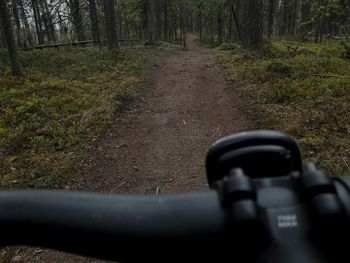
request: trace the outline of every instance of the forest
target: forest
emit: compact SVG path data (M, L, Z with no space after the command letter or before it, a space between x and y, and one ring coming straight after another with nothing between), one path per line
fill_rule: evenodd
M313 39L315 43L320 43L326 38L338 39L349 35L349 0L295 0L291 1L275 0L242 1L228 0L195 0L191 1L177 0L172 1L164 0L121 0L117 1L107 0L100 1L92 0L71 0L67 1L57 0L14 0L8 1L2 0L1 5L1 44L3 48L8 48L12 63L13 74L20 74L20 66L17 61L16 48L24 50L46 45L79 42L83 44L92 43L97 46L107 44L108 49L117 48L124 41L158 40L173 41L183 41L186 32L198 32L201 41L208 44L212 47L235 41L241 42L244 47L260 48L264 35L269 41L273 35L293 37L298 40L304 41ZM348 44L344 40L343 45L347 52L350 53Z
M128 107L128 103L138 96L143 82L142 75L151 68L163 57L178 52L186 52L188 43L186 36L196 34L195 44L201 49L213 51L217 65L224 74L229 86L233 87L253 116L256 128L268 128L282 130L295 136L303 146L304 157L317 162L331 174L349 173L350 104L349 100L350 74L350 0L120 0L0 0L0 162L1 185L5 187L61 187L69 180L73 167L84 160L96 141L114 121L116 113Z

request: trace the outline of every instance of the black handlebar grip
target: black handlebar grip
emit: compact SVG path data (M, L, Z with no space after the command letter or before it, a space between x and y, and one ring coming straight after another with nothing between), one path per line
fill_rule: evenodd
M164 261L162 256L156 258L157 254L168 254L166 261L201 260L207 262L217 258L217 251L224 247L225 240L226 216L216 192L195 193L148 197L142 196L114 196L94 194L50 192L34 191L25 192L17 191L0 192L0 244L4 246L13 245L27 245L51 248L74 253L106 259L130 262Z

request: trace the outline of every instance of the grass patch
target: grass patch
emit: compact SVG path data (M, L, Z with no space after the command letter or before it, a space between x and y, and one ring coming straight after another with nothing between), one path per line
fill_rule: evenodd
M27 187L52 188L61 187L68 182L72 174L74 165L83 159L85 155L89 150L93 141L104 132L107 126L112 122L115 112L139 92L141 73L152 63L164 53L176 49L173 45L161 45L152 48L137 47L131 48L124 48L119 51L99 50L95 48L73 49L65 49L58 51L49 50L20 53L20 62L23 68L24 76L20 78L15 78L9 75L9 69L6 51L0 51L0 57L5 59L0 62L0 117L0 187L7 188Z
M239 49L229 52L216 52L219 64L229 77L236 80L233 84L234 88L238 90L246 104L255 111L259 128L280 130L294 136L300 143L305 160L315 162L332 175L350 174L350 156L350 61L343 58L343 47L337 43L330 43L326 45L307 43L300 43L289 41L275 41L260 51L250 52Z

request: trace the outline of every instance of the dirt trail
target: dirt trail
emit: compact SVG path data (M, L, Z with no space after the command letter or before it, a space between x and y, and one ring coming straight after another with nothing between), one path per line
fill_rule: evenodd
M129 110L117 116L115 122L109 130L107 135L98 142L95 152L76 175L76 183L72 190L85 190L112 193L150 194L207 189L204 166L206 153L211 144L218 139L224 136L251 128L237 98L227 86L224 78L214 64L214 58L211 50L198 47L195 43L195 35L189 35L187 41L187 51L180 51L165 58L155 67L142 94ZM96 260L74 257L55 252L44 250L29 256L25 255L25 262L96 262Z

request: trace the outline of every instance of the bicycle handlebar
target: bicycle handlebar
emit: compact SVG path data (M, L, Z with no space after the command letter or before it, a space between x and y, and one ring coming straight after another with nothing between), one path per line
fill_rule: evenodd
M200 193L183 194L163 196L113 196L94 194L36 191L22 192L18 191L0 192L0 221L1 245L26 245L46 247L105 259L127 261L152 260L160 251L172 254L172 261L190 257L196 250L199 254L204 247L213 248L224 239L226 223L226 214L220 203L218 195L215 191Z
M200 193L190 193L155 196L118 196L95 194L40 191L0 191L0 246L25 245L45 247L83 255L122 262L223 262L227 261L277 263L310 263L343 262L348 248L344 239L350 235L350 177L330 178L311 164L301 169L300 153L294 141L285 134L265 131L261 132L245 133L219 141L208 153L207 164L207 175L211 191ZM166 260L161 256L166 254Z

